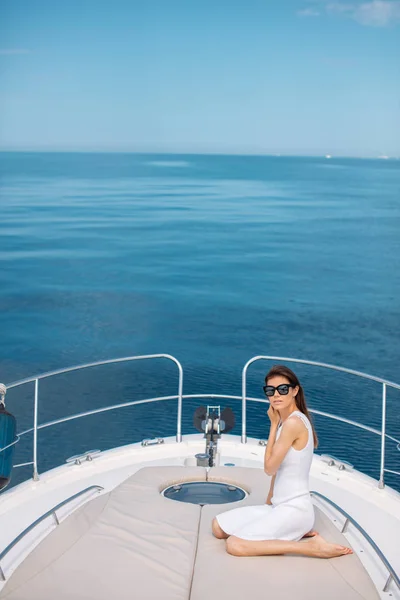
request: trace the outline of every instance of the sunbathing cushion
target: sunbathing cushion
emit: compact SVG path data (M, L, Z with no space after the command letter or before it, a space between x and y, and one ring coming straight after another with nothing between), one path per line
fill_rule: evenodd
M142 469L112 491L87 504L64 521L33 551L12 576L0 595L8 600L129 600L136 598L151 600L158 598L165 600L188 600L196 546L200 514L200 507L192 504L185 504L166 499L159 493L164 487L185 481L206 480L206 470L198 467L148 467Z
M211 531L211 520L219 513L243 505L258 504L265 500L265 475L262 469L252 469L229 467L220 467L209 470L208 480L217 480L238 485L250 491L249 497L238 503L232 504L204 506L201 513L198 547L192 585L191 600L217 599L242 600L248 596L250 591L252 600L265 600L265 598L284 600L339 600L379 600L379 595L369 576L356 555L351 555L334 558L329 560L290 555L281 556L237 557L227 554L225 541L214 538ZM344 545L349 545L346 539L317 507L315 527L327 540Z

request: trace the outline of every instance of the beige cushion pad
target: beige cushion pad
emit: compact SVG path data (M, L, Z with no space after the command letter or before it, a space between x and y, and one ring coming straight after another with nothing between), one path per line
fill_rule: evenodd
M211 469L207 475L206 470L198 467L148 467L140 470L110 493L97 498L76 511L56 529L33 551L12 576L0 596L12 600L157 600L242 600L250 595L253 600L291 600L295 598L299 600L379 600L378 595L368 575L355 555L326 560L294 556L275 556L240 558L227 554L224 541L215 539L211 532L211 521L216 514L243 505L264 503L268 493L270 480L261 469L221 467ZM240 486L250 494L239 503L199 507L166 499L158 493L166 486L186 481L201 481L207 478L211 481L223 481ZM348 545L346 540L324 514L317 509L315 528L330 541Z
M271 477L266 474L262 469L258 468L234 467L215 467L210 469L207 476L207 480L212 481L217 481L234 484L240 487L250 495L250 497L239 502L229 504L229 509L236 508L242 505L254 505L266 503L271 481Z
M235 557L228 554L225 548L225 541L214 538L211 532L211 522L215 515L240 505L257 504L265 501L268 491L265 487L266 477L262 469L250 469L230 467L220 467L209 470L208 480L218 480L239 485L251 492L249 497L240 503L204 506L201 515L198 547L192 586L191 600L215 600L223 598L230 600L242 600L250 596L252 600L322 600L379 600L379 596L369 576L356 556L350 555L327 560L298 556ZM323 537L332 542L348 546L348 541L344 537L321 511L316 508L316 518L315 527Z
M9 600L126 600L130 599L151 600L158 598L165 600L188 600L196 548L200 513L200 506L172 501L160 495L159 491L167 486L184 481L206 480L206 470L198 467L148 467L142 469L108 494L100 497L81 508L62 523L33 551L12 576L0 596Z

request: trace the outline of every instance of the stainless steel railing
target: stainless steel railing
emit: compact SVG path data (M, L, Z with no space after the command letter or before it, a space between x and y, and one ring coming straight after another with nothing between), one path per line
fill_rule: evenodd
M27 431L33 431L33 459L32 463L23 463L33 465L33 478L36 482L39 478L38 473L37 447L38 419L39 393L39 381L46 378L79 370L110 364L132 361L164 358L172 361L177 365L179 373L178 392L178 405L177 426L176 441L181 443L182 439L181 427L182 415L183 372L182 366L179 361L173 356L166 354L155 354L151 355L132 356L84 364L49 372L12 383L6 386L8 390L34 381L34 421L33 428Z
M390 381L361 372L325 363L285 357L260 355L252 358L246 363L243 369L242 374L242 443L246 443L246 393L247 371L249 366L255 362L261 360L271 360L283 363L287 362L307 365L319 367L354 375L359 377L377 382L382 384L382 406L381 429L380 433L381 437L381 449L380 468L379 487L384 488L384 472L394 472L385 469L385 454L386 432L386 396L387 386L400 390L400 385Z
M393 568L380 549L374 541L355 519L352 517L337 504L321 493L314 491L310 491L311 495L323 500L323 501L331 506L346 518L340 533L344 533L346 531L349 524L350 523L359 531L372 548L386 568L389 574L385 584L383 588L383 592L387 592L392 581L395 583L400 591L400 580Z
M33 461L14 466L33 465L33 479L38 480L37 451L37 445L38 431L58 424L88 416L139 404L143 404L178 399L178 407L176 441L182 442L182 403L183 399L203 398L241 400L242 404L242 430L241 439L242 443L247 443L246 422L246 415L247 401L263 403L269 403L266 399L247 397L247 371L249 366L259 360L272 360L281 362L292 362L325 368L350 374L381 383L383 387L382 396L382 429L380 430L362 424L330 413L313 409L309 409L312 413L341 422L372 433L381 437L381 450L379 488L384 488L384 472L400 475L397 471L385 468L385 446L386 438L400 445L400 440L386 433L386 386L400 390L400 385L368 374L333 365L300 359L272 356L256 356L249 360L243 368L242 377L242 396L238 396L218 394L197 394L183 395L183 368L177 359L170 355L164 354L127 357L86 364L50 372L34 377L21 380L8 385L7 390L31 382L35 382L35 406L33 427L18 434L18 439L8 446L0 449L0 453L17 442L19 438L33 431ZM53 376L96 366L136 360L150 359L165 358L173 361L178 367L179 372L178 395L173 395L126 402L80 413L38 425L37 416L39 401L39 380Z

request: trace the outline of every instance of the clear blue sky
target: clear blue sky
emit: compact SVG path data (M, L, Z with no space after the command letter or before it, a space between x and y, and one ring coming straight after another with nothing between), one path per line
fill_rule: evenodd
M400 0L330 2L322 0L0 0L0 149L81 150L311 154L374 156L382 154L400 157Z

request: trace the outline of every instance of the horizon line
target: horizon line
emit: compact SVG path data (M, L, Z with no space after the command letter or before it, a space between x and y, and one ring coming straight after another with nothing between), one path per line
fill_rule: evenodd
M377 160L400 160L400 153L395 156L391 156L383 154L377 155L335 154L322 153L314 154L296 154L281 152L282 153L272 152L233 152L211 151L173 151L165 150L159 151L141 150L114 150L110 149L100 150L78 149L71 150L59 149L9 149L0 147L0 153L7 153L52 154L125 154L148 155L183 156L189 155L196 156L238 156L261 157L277 158L281 157L288 158L325 158L326 160L339 159L354 159Z

